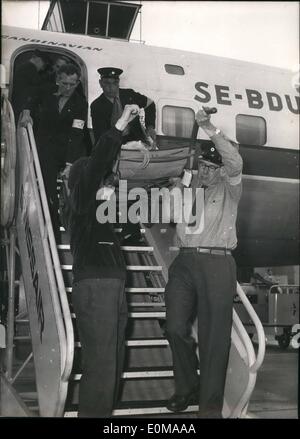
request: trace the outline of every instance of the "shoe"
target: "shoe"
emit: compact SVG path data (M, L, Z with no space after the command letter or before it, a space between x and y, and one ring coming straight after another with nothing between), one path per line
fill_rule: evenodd
M199 395L199 391L197 390L185 395L178 395L174 394L170 399L167 404L166 407L169 411L175 412L179 412L183 411L192 403L198 403Z

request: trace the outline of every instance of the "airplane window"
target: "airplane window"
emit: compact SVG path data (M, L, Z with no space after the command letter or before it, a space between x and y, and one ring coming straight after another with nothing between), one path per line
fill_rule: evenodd
M117 5L112 4L110 8L110 20L108 34L109 37L119 38L123 38L125 39L129 37L128 33L136 12L136 7L123 6Z
M49 21L47 25L47 30L49 30L55 32L63 32L62 20L60 16L59 7L58 9L58 4L55 4L51 15L49 19Z
M193 125L195 120L195 114L193 109L185 107L164 106L162 110L162 130L165 135L179 137L190 138L192 134Z
M131 7L127 5L126 6L104 3L92 2L92 0L89 4L88 31L89 35L103 36L113 38L128 39L136 13L136 6Z
M87 33L90 35L107 36L107 20L108 6L107 4L97 3L90 2L89 10L88 29Z
M185 73L183 67L177 65L165 64L165 69L167 73L177 75L184 75Z
M239 143L249 145L253 145L262 146L266 143L267 137L266 120L261 117L241 114L236 115L236 138Z
M48 30L62 32L81 34L86 34L94 36L123 39L129 40L139 10L142 5L124 3L124 5L120 2L116 2L101 0L53 0L51 3L50 13L48 13L42 28Z
M60 4L62 12L65 30L66 32L71 33L76 33L83 34L85 33L86 13L86 9L87 7L85 2L71 2L61 1Z

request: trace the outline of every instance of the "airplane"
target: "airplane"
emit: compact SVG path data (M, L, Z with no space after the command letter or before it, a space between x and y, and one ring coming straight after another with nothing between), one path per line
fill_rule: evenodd
M273 67L198 53L149 46L111 38L100 38L96 31L93 36L60 31L50 31L51 11L43 31L6 26L2 26L2 70L1 86L5 99L2 110L7 132L6 141L17 135L8 107L14 84L14 72L17 64L23 62L37 48L50 56L63 55L80 67L82 87L89 104L101 93L97 68L108 66L115 66L124 70L120 80L120 88L132 88L150 97L156 103L156 127L159 150L187 147L194 140L195 156L200 153L201 146L210 145L210 141L200 129L197 134L197 139L192 139L196 112L203 106L215 107L218 111L212 116L213 123L230 138L239 143L244 164L243 173L243 193L239 208L237 231L239 243L234 256L240 271L240 281L248 281L243 278L243 268L298 265L299 256L298 214L299 124L299 98L293 72ZM1 222L4 227L13 223L16 203L21 202L20 209L26 227L21 240L29 255L27 274L31 276L34 287L37 336L41 344L45 323L45 309L51 307L41 292L42 273L38 281L35 266L38 261L37 249L34 245L34 233L30 230L26 211L26 186L24 181L21 198L13 197L14 182L6 178L5 209ZM172 256L165 249L175 232L170 226L159 238L159 227L152 227L149 242L159 247L158 257L165 270ZM93 142L91 119L89 113L87 126ZM63 348L62 357L66 358L68 348ZM56 283L62 283L59 274Z
M155 102L157 110L156 128L159 142L162 146L170 144L176 146L190 138L196 112L203 104L218 108L218 113L213 116L213 123L239 144L244 163L243 176L243 195L240 205L237 225L239 244L236 254L238 265L246 267L298 265L298 179L299 97L293 83L293 72L282 69L235 60L193 53L84 36L2 26L2 64L6 74L5 91L12 95L14 65L35 47L50 54L59 54L67 56L81 67L83 88L90 104L100 93L98 67L113 65L123 69L120 86L137 90L150 97ZM204 144L209 141L199 129L198 138ZM91 132L91 121L89 115L88 127Z

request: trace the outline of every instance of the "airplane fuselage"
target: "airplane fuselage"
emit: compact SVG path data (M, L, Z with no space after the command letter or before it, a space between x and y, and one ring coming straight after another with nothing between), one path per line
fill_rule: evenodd
M236 60L133 43L78 35L2 26L2 87L12 93L14 63L22 53L38 47L51 54L63 54L68 56L80 66L82 73L82 82L89 104L101 93L97 71L98 67L115 66L124 70L120 83L121 88L132 88L150 97L156 104L156 129L161 145L177 145L190 139L195 112L204 105L218 108L218 112L212 116L213 123L239 144L244 163L243 176L243 195L240 205L237 225L239 244L236 254L238 266L251 266L294 265L298 263L298 180L299 98L296 87L295 72ZM198 145L210 141L200 129L198 135ZM88 126L91 130L91 120L89 114Z

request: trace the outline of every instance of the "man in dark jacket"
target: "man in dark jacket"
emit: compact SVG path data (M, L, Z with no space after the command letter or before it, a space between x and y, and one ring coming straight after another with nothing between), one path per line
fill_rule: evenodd
M97 222L97 211L101 201L96 201L96 195L119 152L122 144L122 133L138 112L138 105L126 105L121 117L114 126L101 136L89 157L79 159L71 168L69 178L70 200L71 210L70 217L71 249L73 256L73 280L72 297L83 355L83 368L79 391L79 417L111 417L114 402L118 394L118 388L123 365L125 328L127 321L127 306L124 291L126 268L119 242L114 230L113 224L109 222Z
M58 238L59 223L58 216L57 175L60 170L64 169L64 173L67 177L72 163L80 157L86 154L83 139L83 131L87 116L87 100L75 90L78 85L80 77L80 72L78 68L71 64L67 64L60 67L57 74L57 85L52 89L46 86L29 96L24 106L25 109L22 114L20 124L25 126L28 122L32 122L31 114L34 109L38 108L38 126L34 128L34 132L50 210L54 232Z
M123 70L111 67L97 69L101 77L99 82L103 92L97 99L92 102L91 107L91 113L94 136L96 142L100 136L112 126L113 126L120 116L125 105L128 104L136 104L141 108L145 108L145 124L147 133L155 143L156 139L155 124L156 110L154 102L146 96L136 92L132 89L119 89L120 76ZM145 140L145 135L142 130L140 124L139 119L135 118L129 125L123 134L123 144L129 141L138 140Z

